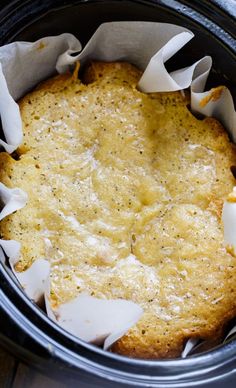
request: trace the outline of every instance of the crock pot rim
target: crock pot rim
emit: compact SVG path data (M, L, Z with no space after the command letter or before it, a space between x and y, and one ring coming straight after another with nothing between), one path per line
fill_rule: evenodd
M67 337L70 341L79 345L94 353L97 353L101 356L106 359L106 365L108 359L117 362L122 362L123 365L127 364L129 370L131 365L140 367L155 368L158 366L162 367L168 364L173 370L181 364L181 369L186 366L187 368L194 367L194 371L198 368L200 363L204 363L203 374L214 362L214 364L219 360L221 364L216 367L222 367L222 360L226 363L236 359L236 341L221 346L208 352L185 359L165 360L156 361L132 359L104 351L86 343L67 333L56 325L36 306L29 300L9 273L2 263L0 266L0 274L3 278L8 279L10 285L16 294L25 304L29 309L33 310L35 314L45 321L48 326L52 327L64 337ZM227 33L223 33L223 35L215 35L211 28L210 31L220 43L227 47L231 54L235 56L235 40L232 36ZM136 0L140 3L152 3L160 6L171 7L173 3L166 0ZM185 1L183 5L177 1L175 1L174 7L170 8L176 10L178 6L178 12L185 12L185 17L189 16L186 10L187 5ZM6 303L12 303L11 299L8 299L7 293L3 293L0 289L0 305ZM8 10L15 11L11 7L19 1L15 0L12 4L8 4ZM21 6L23 6L31 1L27 0L21 2ZM27 317L29 327L34 324ZM210 21L210 26L214 29L215 23ZM97 3L104 1L102 0L91 0ZM18 310L17 311L25 319L27 318ZM87 3L87 0L81 0L81 3ZM61 359L67 361L60 355ZM50 336L49 338L50 342L52 339ZM168 369L168 377L169 375L170 371ZM101 366L104 368L105 363ZM202 28L206 28L203 24ZM196 367L196 363L198 363L198 367ZM112 0L117 2L119 0ZM39 330L36 326L35 329ZM47 336L44 332L43 335ZM33 23L34 20L30 21Z
M176 12L185 18L191 18L192 21L201 25L201 27L213 34L220 43L224 42L229 48L235 47L235 50L231 50L236 54L235 38L233 35L234 17L224 10L224 0L217 0L221 4L221 8L219 8L217 3L215 0L211 0L211 2L201 2L201 5L194 1L194 4L187 0L183 0L183 2L176 0L135 0L136 3L144 4L167 8L172 12ZM7 0L5 5L0 12L0 18L6 20L13 15L18 15L18 10L22 10L32 4L32 0L22 0L19 5L19 0L14 0L9 3ZM70 7L71 3L70 1L57 0L56 2L52 0L47 0L47 2L42 2L38 0L33 1L37 4L37 12L44 10L44 13L37 17L33 20L31 19L28 24L31 24L46 13L57 9ZM216 11L221 13L221 17L227 16L227 24L224 25L224 29L220 28L209 16L209 12L215 13ZM75 0L72 4L87 3L101 3L105 0ZM124 1L126 0L109 0L115 3L116 2ZM14 40L14 35L10 38ZM26 23L23 28L27 27ZM52 8L49 7L54 4ZM17 34L20 33L18 29ZM45 10L46 6L48 10Z

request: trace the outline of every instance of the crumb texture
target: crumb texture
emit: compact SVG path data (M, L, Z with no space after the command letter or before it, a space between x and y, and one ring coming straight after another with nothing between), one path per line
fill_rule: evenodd
M113 351L132 357L145 358L167 358L179 356L187 339L193 337L212 340L221 339L223 327L236 314L236 291L235 286L236 258L228 253L224 247L221 214L223 202L234 186L234 179L229 167L236 164L235 148L219 122L211 118L197 120L188 109L189 100L178 92L143 94L136 87L141 74L134 66L126 63L95 63L88 66L83 76L83 82L71 75L57 76L43 83L19 102L23 122L24 142L17 152L18 156L16 160L5 153L0 153L1 181L9 187L20 187L29 194L28 206L1 221L1 234L3 238L19 240L22 244L21 257L16 269L22 271L38 258L47 258L51 264L51 304L55 306L70 300L83 292L99 298L119 298L132 300L143 308L144 314L138 323L113 346Z

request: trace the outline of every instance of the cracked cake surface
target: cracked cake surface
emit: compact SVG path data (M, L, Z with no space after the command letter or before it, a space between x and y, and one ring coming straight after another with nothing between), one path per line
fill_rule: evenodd
M26 191L29 197L27 206L1 221L1 236L6 239L14 239L22 243L21 258L15 269L22 272L36 259L45 258L51 262L50 282L51 286L50 302L52 306L58 306L85 292L98 298L131 300L143 307L144 313L138 323L113 345L112 351L131 357L144 358L167 358L179 356L188 338L192 337L220 342L226 324L236 314L236 291L235 287L236 259L224 246L221 214L223 202L234 186L234 178L229 168L236 164L235 146L230 142L227 134L219 122L212 118L197 120L188 109L189 99L179 92L146 94L138 91L137 84L142 72L128 63L109 63L93 62L85 70L80 81L76 73L56 76L43 83L19 101L23 124L24 138L15 158L4 152L0 154L1 181L9 187L18 187Z

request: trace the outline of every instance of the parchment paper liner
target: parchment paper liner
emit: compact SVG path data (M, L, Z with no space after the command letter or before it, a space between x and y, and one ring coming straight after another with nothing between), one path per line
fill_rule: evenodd
M19 109L14 100L18 99L42 80L52 75L56 70L60 73L67 71L78 59L82 64L89 59L95 59L107 61L126 61L133 63L144 71L138 86L142 92L150 92L182 90L189 87L191 92L191 109L207 116L212 116L219 119L230 133L234 141L236 141L236 115L231 94L226 87L218 89L217 93L213 90L204 92L205 85L212 63L211 57L207 56L196 62L191 66L168 73L165 67L165 62L184 46L194 36L192 32L182 27L164 23L142 22L111 22L100 26L82 51L80 42L73 35L65 33L58 36L43 38L33 43L25 42L15 42L0 48L0 111L3 130L6 141L0 139L0 144L11 154L22 142L22 129ZM15 241L6 241L0 240L0 258L5 259L4 251L8 257L12 269L28 296L37 302L44 295L48 316L67 330L87 341L94 342L100 344L104 342L105 349L126 333L129 328L136 323L142 314L142 309L136 304L131 301L119 300L99 300L88 295L83 294L71 301L59 307L56 311L51 308L48 297L50 290L50 283L49 279L50 269L49 261L41 258L35 261L29 269L22 273L18 273L13 269L19 258L20 244ZM0 219L21 208L25 205L28 196L20 189L8 189L1 183L0 194L4 206L0 214ZM225 202L223 217L226 242L236 248L236 201ZM197 341L189 338L181 357L186 357L196 345ZM231 335L236 331L235 327L227 336Z

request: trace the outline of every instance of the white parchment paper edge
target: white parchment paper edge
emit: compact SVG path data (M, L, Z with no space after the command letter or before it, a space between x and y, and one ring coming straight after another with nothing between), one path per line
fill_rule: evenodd
M210 98L207 104L201 105L202 99L211 95L211 91L204 92L205 84L213 62L210 57L201 58L191 66L168 73L164 63L193 38L192 32L182 27L163 23L141 22L114 22L101 25L81 52L81 43L72 34L62 34L58 36L44 38L32 43L26 42L15 42L0 48L0 111L5 140L0 140L0 144L10 153L14 151L22 141L22 131L20 114L18 106L14 100L19 98L39 82L54 73L55 69L60 73L67 71L76 61L85 62L90 59L96 59L108 61L129 61L144 70L138 86L140 90L146 92L171 91L180 90L190 87L191 93L191 106L193 111L218 118L228 130L235 142L236 139L236 114L234 109L232 96L227 88L223 88L217 102ZM127 331L142 316L142 308L129 301L122 301L127 303L128 311L132 312L130 317L118 327L108 330L112 325L112 319L109 327L93 336L82 335L78 328L81 324L79 317L73 318L73 313L77 306L79 310L85 312L85 307L94 303L101 304L100 300L84 295L71 302L59 307L58 312L53 312L48 300L50 267L47 260L40 259L33 263L29 269L22 273L18 273L13 269L19 258L20 244L14 241L6 241L1 240L0 245L2 249L1 255L3 259L3 251L8 256L11 267L16 276L30 298L37 301L44 294L45 296L48 315L55 320L67 330L85 340L99 343L105 340L105 348L107 348ZM27 198L25 193L18 189L9 189L1 184L0 195L5 205L0 215L0 219L21 208L25 205ZM226 241L232 242L232 224L236 226L235 218L224 216L227 212L228 206L226 201L223 217ZM186 357L193 347L195 343L190 338L181 356ZM109 302L119 305L121 301L107 301L103 300L101 310ZM230 214L236 212L236 205L229 204L234 209ZM86 318L91 316L92 309ZM83 306L82 310L78 306Z

